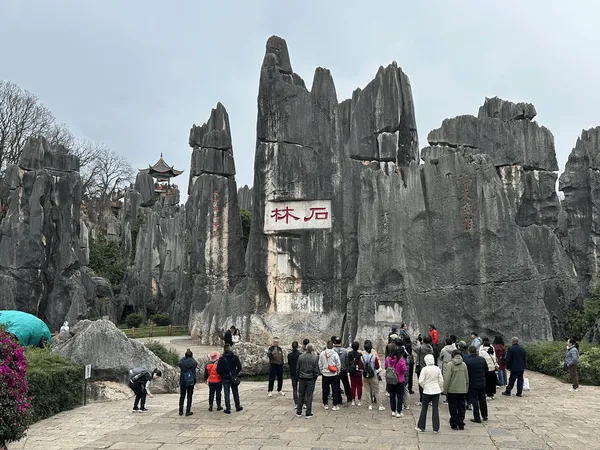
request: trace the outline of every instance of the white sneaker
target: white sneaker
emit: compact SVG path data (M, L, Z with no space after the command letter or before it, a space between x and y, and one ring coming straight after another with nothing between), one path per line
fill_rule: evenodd
M272 397L272 392L268 392L268 397Z
M334 411L338 411L340 410L339 406L335 405L337 406L333 406L332 409Z
M571 392L578 392L579 390L579 388L577 389L572 388L568 390Z
M362 402L360 401L358 401L357 405L358 407L362 406Z
M388 392L386 392L386 396L389 397L390 395L390 393Z
M297 404L295 404L294 407L295 410L297 410Z
M404 405L403 408L404 410L408 410L410 409L410 405L408 404Z
M329 409L329 406L328 405L324 405L324 409L327 410Z
M384 411L386 408L383 406L379 406L379 411Z
M394 411L392 411L391 416L393 417L397 417L397 413Z
M287 394L283 391L279 391L279 393L281 396L285 396Z
M369 405L368 409L371 410L373 409L372 405Z
M404 415L401 411L400 413L397 413L396 417L399 418L404 417Z
M353 399L351 405L354 406L356 405L355 399L354 401Z
M422 402L416 402L416 406L422 406Z

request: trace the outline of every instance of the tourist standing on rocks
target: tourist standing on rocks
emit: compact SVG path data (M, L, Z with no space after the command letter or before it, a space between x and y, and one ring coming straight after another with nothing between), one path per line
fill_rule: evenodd
M146 397L148 396L152 398L153 396L150 392L151 381L156 378L162 376L162 372L158 369L150 370L142 368L135 368L130 371L129 387L134 392L135 396L134 404L132 412L144 412L148 410L145 407Z
M506 386L507 382L506 369L506 354L504 341L501 335L497 335L494 339L493 345L498 365L498 384L501 386Z
M488 420L488 413L486 397L486 380L487 364L484 358L477 354L477 350L475 346L469 346L469 357L465 362L468 369L469 381L469 396L472 403L473 411L473 417L472 422L477 423Z
M274 336L272 344L267 350L267 354L270 364L268 387L268 397L272 397L272 390L273 392L275 378L277 378L277 390L280 395L286 395L282 390L283 384L283 370L284 354L282 349L279 345L279 338Z
M223 354L219 359L217 365L217 372L222 379L225 401L225 408L224 413L231 414L230 391L233 395L236 411L239 412L243 410L243 408L240 403L238 388L240 382L239 375L242 369L242 366L238 356L232 353L230 345L225 345Z
M524 378L524 373L526 366L526 352L524 348L518 344L519 340L516 336L511 339L512 344L507 351L506 358L506 364L510 374L509 381L505 391L501 394L509 397L514 386L516 380L517 383L517 396L522 397Z
M228 345L233 346L234 342L233 341L233 334L236 328L233 324L225 333L223 337L224 343L226 345Z
M297 341L292 341L292 351L288 355L287 359L289 367L290 373L290 377L292 385L293 399L295 407L297 407L298 401L298 394L297 390L298 386L297 363L299 358L301 354L298 349L299 345Z
M309 343L310 343L309 339L307 339L305 338L302 343L302 351L305 352L307 351L306 348Z
M186 410L185 415L188 416L194 415L191 409L193 393L196 382L197 361L193 358L193 353L188 348L184 357L180 359L178 366L180 369L180 387L179 410L179 415L182 416L183 412L184 402L187 396Z
M313 397L316 381L321 372L319 368L319 357L314 352L314 346L308 342L305 347L305 352L299 356L296 367L296 371L298 379L298 400L296 403L296 416L302 417L302 408L306 404L306 418L312 418L312 405Z
M452 353L452 359L447 365L443 374L444 382L444 387L443 392L447 398L450 417L450 425L453 430L464 430L465 424L465 415L466 397L469 391L469 384L468 369L463 360L462 354L460 350L454 350Z
M419 384L423 391L423 395L421 411L416 430L420 432L424 432L426 428L426 421L429 402L432 402L432 418L433 432L438 433L440 428L439 413L439 401L440 395L444 388L444 380L440 369L435 365L435 361L432 354L427 354L424 358L426 366L420 371L419 380Z
M327 342L327 348L320 354L318 363L320 371L323 377L322 380L322 397L324 409L329 409L328 403L329 391L332 390L332 399L333 405L332 410L335 411L339 410L338 402L340 382L338 375L341 367L341 362L337 352L333 350L333 343L330 341Z
M486 395L488 400L495 400L497 382L496 371L498 367L494 348L491 346L489 338L484 337L482 341L482 345L479 350L479 355L485 359L487 365L486 380Z
M477 333L473 331L471 334L472 341L471 345L477 348L477 352L479 352L479 348L482 344L482 341L480 337L479 339L478 333Z
M394 353L385 359L386 379L386 387L387 391L390 395L390 405L392 417L403 417L402 409L404 402L405 375L408 370L404 359L405 349L401 345L394 348Z
M571 338L572 339L568 339L565 357L565 365L569 373L569 375L572 385L571 391L576 393L579 389L579 378L578 374L579 358L579 352L575 340Z
M208 410L213 411L213 404L216 395L216 398L217 411L222 410L221 396L222 386L222 380L217 371L217 363L220 357L219 352L211 352L209 356L209 361L205 367L204 378L207 380L209 389L209 406Z
M348 354L348 350L342 347L342 341L341 337L336 337L334 344L334 349L340 358L341 366L339 373L340 382L343 387L343 392L347 398L347 402L350 403L352 399L351 394L351 387L349 381L347 368ZM338 405L343 404L341 388L338 394Z
M418 377L420 377L421 370L426 366L425 360L425 356L429 355L433 355L434 351L431 343L432 341L430 336L426 336L424 339L419 336L419 337L413 348L415 354L415 371ZM419 382L419 402L417 402L418 407L422 404L423 394L423 388Z
M241 342L241 335L240 330L236 327L232 335L232 343L235 344Z
M352 344L352 349L348 354L348 371L350 379L352 406L356 405L361 406L363 378L361 369L360 368L360 360L362 355L359 351L359 342L355 341Z
M364 353L361 357L359 364L359 370L361 370L363 375L363 392L370 392L369 399L370 399L369 410L373 410L373 404L379 404L379 411L385 410L380 398L380 393L378 373L380 369L379 359L377 355L374 351L370 340L366 340L364 344Z

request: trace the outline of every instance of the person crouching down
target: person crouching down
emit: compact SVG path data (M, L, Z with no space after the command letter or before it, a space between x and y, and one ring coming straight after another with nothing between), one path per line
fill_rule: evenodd
M134 392L135 396L134 404L132 412L144 412L148 410L145 407L146 397L150 395L151 399L153 396L150 392L150 385L152 380L162 376L162 372L156 368L152 371L142 368L137 368L130 371L129 387Z

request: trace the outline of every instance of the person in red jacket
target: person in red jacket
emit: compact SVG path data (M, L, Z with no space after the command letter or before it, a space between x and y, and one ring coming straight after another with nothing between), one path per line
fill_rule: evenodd
M213 411L213 402L216 396L217 411L221 411L223 409L221 405L222 380L220 375L217 372L217 363L220 356L218 352L211 352L209 356L210 360L206 365L204 376L208 383L209 389L209 411Z
M433 324L429 324L429 336L431 337L432 341L432 345L434 352L434 362L437 366L437 360L439 356L440 349L438 344L439 340L438 332L436 328Z

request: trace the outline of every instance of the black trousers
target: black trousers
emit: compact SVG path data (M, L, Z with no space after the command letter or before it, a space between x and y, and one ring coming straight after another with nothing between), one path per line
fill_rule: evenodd
M130 381L128 386L134 391L135 397L133 409L138 411L138 405L139 403L139 408L144 409L146 400L147 394L145 387L142 383L134 383Z
M180 414L183 412L184 402L187 396L186 412L190 412L191 407L194 388L194 385L188 387L180 386L179 410Z
M352 398L351 397L351 389L349 381L348 374L347 370L341 370L339 374L339 378L348 402L351 402ZM341 389L338 389L338 397L337 401L338 405L343 403Z
M453 428L464 428L465 424L464 422L465 416L465 412L466 394L448 394L447 397L448 405L450 416L450 426Z
M506 388L506 392L510 394L514 386L516 380L517 383L517 394L522 394L523 389L524 377L524 371L511 371L508 384Z
M315 380L303 379L299 379L298 388L298 399L296 412L298 415L302 415L302 410L304 403L306 406L306 416L312 416L312 402L315 385Z
M408 369L408 375L407 373L408 379L408 386L409 392L412 392L413 390L413 382L414 366L414 362L411 357Z
M427 394L423 394L423 400L417 427L422 430L426 430L426 421L428 406L431 401L432 407L432 423L434 431L439 431L440 426L439 415L439 404L440 394L431 395Z
M277 378L278 385L277 390L279 393L282 389L283 383L283 365L279 364L271 364L270 366L268 386L268 392L272 392L273 390L275 378Z
M475 420L481 420L481 418L487 419L488 415L485 387L479 388L469 388L469 394L471 399L473 410L473 416Z
M221 405L222 382L217 383L208 383L209 387L209 406L212 406L216 395L216 401L217 407L221 407L221 406Z
M332 393L333 406L337 406L338 402L337 400L339 395L339 377L336 375L332 376L322 376L322 396L323 404L326 405L328 404L328 398L330 389L331 387Z

